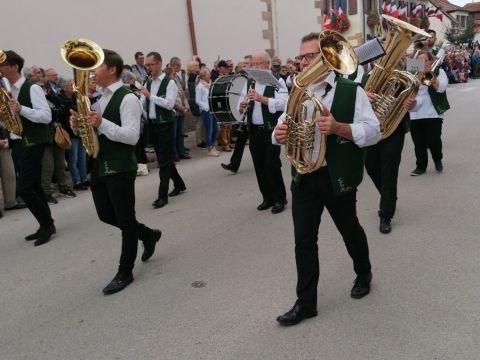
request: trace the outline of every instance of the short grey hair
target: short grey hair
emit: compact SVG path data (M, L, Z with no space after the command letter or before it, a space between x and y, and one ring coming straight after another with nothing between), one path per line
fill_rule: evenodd
M136 80L136 77L134 73L130 71L124 71L121 76L121 78L122 82L127 83L130 81L135 80Z
M210 71L206 68L202 68L204 69L201 69L198 75L198 79L204 79L207 74L210 74Z

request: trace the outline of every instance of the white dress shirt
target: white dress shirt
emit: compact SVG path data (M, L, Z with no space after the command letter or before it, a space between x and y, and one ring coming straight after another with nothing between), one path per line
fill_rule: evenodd
M149 117L151 119L156 119L155 105L159 106L168 110L173 110L178 92L177 86L173 80L170 80L167 86L166 94L164 98L156 95L158 92L161 83L166 75L164 72L162 75L152 81L150 91L150 98L149 96L150 103L148 111Z
M412 120L428 118L443 118L443 114L438 114L434 107L429 94L427 86L421 85L417 94L416 98L417 102L413 109L410 112L410 119ZM445 92L448 84L448 78L443 69L439 69L438 80L439 80L439 84L437 92L441 93Z
M357 146L362 147L369 146L377 143L381 138L379 122L371 106L368 98L364 90L359 86L357 86L355 107L353 123L349 124L352 132L353 141ZM335 93L336 85L335 79L337 75L333 72L329 72L331 73L321 82L313 84L308 87L308 91L313 93L318 100L330 111ZM315 131L314 152L314 156L317 155L320 144L321 134L317 126ZM313 109L311 103L307 103L307 115L311 117ZM284 112L278 121L279 124L284 121L286 115ZM275 131L272 134L272 143L277 144L275 137ZM328 84L333 88L324 96Z
M275 91L275 98L268 98L268 111L273 114L279 111L284 111L288 97L288 90L284 80L281 78L278 80L281 85L280 89ZM261 106L263 104L256 101L252 104L254 105L252 116L252 124L257 125L262 125L264 124ZM240 107L240 103L246 101L247 95L247 83L243 88L239 99L238 110ZM257 83L255 83L255 91L260 94L263 95L265 89L265 85ZM248 112L248 109L244 110Z
M46 99L45 94L43 90L39 85L33 84L30 89L30 95L32 106L32 108L29 108L23 105L22 105L20 113L21 115L30 121L35 123L48 124L51 122L52 118L51 110ZM13 98L17 100L20 90L26 79L22 76L15 84L11 85L11 93ZM11 139L21 139L21 137L11 133L10 136Z
M107 119L103 118L101 123L98 129L98 133L104 135L112 141L118 142L134 146L139 140L140 122L142 111L142 105L139 99L132 93L124 96L120 105L120 118L121 124L120 126ZM122 81L118 81L103 89L102 97L91 107L102 115L105 110L115 91L122 87L123 85Z

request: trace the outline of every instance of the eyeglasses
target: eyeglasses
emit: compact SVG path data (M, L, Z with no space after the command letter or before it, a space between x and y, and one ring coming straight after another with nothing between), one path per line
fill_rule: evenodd
M307 61L311 61L321 52L316 52L312 53L308 53L303 55L296 56L295 59L300 62L305 58Z

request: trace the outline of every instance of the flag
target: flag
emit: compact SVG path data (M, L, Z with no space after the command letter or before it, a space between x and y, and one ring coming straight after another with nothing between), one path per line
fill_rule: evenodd
M324 30L332 30L332 28L331 19L329 15L325 13L323 16L323 24Z
M402 20L406 21L407 17L407 5L405 2L403 5L399 5L398 14L398 18Z
M429 5L425 12L426 12L427 16L431 17L435 16L435 11L434 7Z
M412 16L416 17L420 15L423 11L423 6L420 4L416 4L416 5L412 11Z
M392 3L388 2L386 7L386 11L385 14L390 15L391 15L391 4Z
M346 16L341 7L339 7L338 10L338 14L339 18L343 19Z
M443 13L441 9L439 8L438 7L435 13L435 17L439 19L439 20L443 22Z
M383 1L382 8L383 13L385 13L386 15L387 11L387 6L385 1Z
M398 18L398 9L396 4L392 4L391 6L390 15L396 18Z

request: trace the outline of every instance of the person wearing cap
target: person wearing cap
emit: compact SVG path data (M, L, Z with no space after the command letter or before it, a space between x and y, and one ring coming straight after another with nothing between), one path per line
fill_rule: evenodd
M41 186L41 165L46 145L52 142L49 124L53 118L43 90L39 85L33 84L20 75L25 61L19 54L11 50L5 52L6 58L0 65L0 71L11 85L12 98L9 102L10 108L20 116L23 127L21 138L21 145L12 147L12 157L17 160L18 167L16 170L18 174L17 191L40 226L36 232L26 237L26 241L35 240L34 246L38 246L47 243L56 231L50 209ZM11 137L20 138L11 133Z
M220 126L219 139L218 139L221 149L226 152L231 152L233 148L230 143L231 135L232 123L224 123L220 122ZM218 78L225 77L230 75L229 70L229 64L224 60L220 60L217 65L218 74L219 74Z

